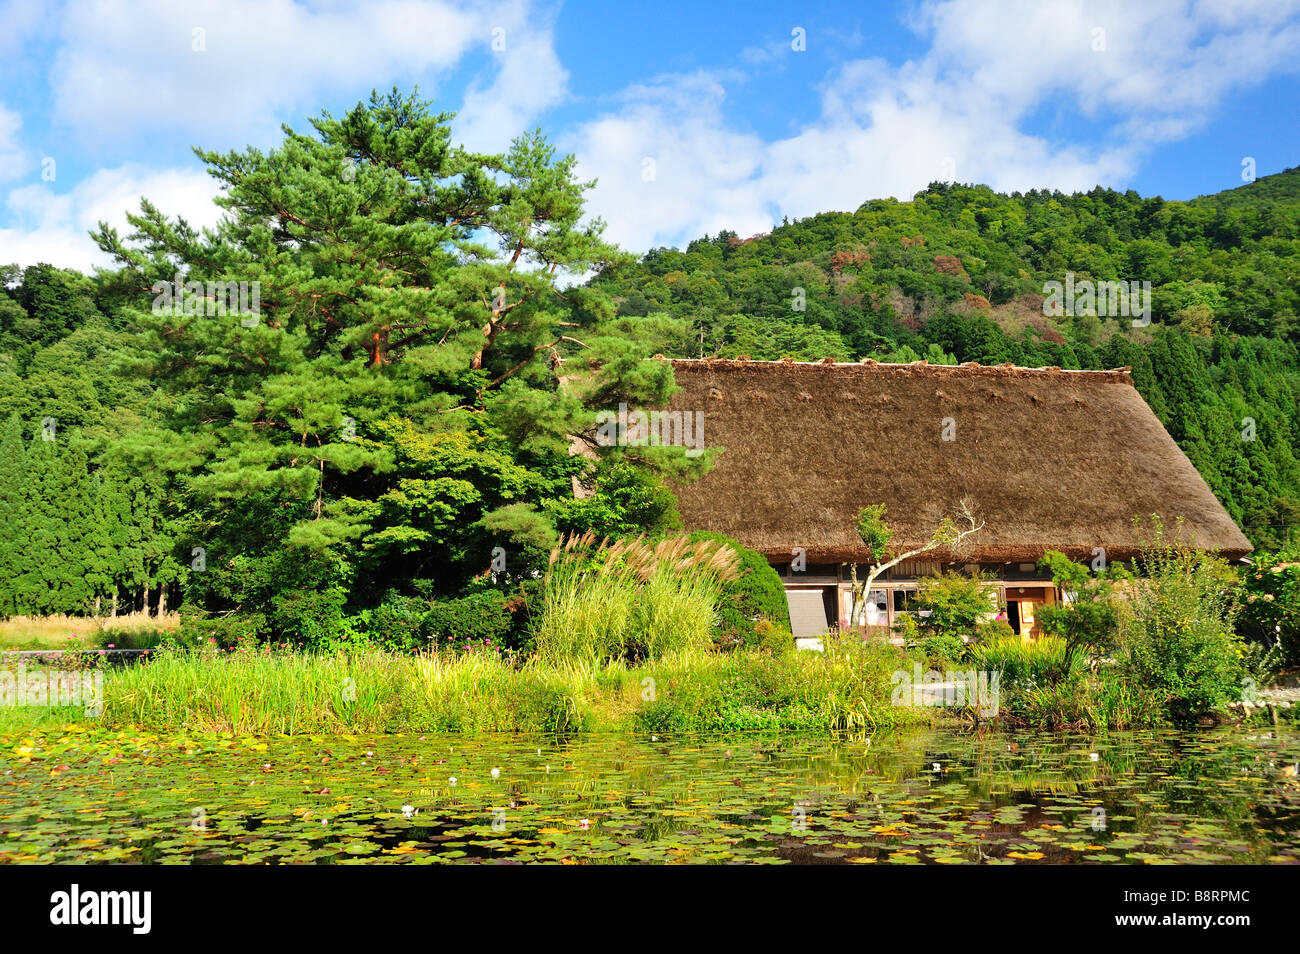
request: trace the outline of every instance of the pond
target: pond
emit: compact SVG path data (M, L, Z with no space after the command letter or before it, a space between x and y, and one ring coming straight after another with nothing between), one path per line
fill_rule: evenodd
M796 736L693 738L590 737L572 741L517 737L253 737L160 735L83 729L0 736L0 862L291 863L839 863L1300 863L1300 731L1286 727L1128 733L1095 737L1041 733L973 733L942 729L857 739Z

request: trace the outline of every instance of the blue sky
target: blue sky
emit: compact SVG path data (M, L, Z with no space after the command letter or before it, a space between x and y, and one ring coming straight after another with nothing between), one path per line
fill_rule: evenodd
M499 151L522 129L539 125L600 182L589 203L616 241L637 252L729 228L745 235L766 230L782 217L852 209L871 197L908 197L933 179L985 182L1001 190L1106 186L1181 199L1239 185L1247 157L1261 176L1300 164L1300 0L974 2L970 0L873 3L612 3L528 0L377 0L369 3L226 0L86 0L70 3L0 0L0 260L83 267L103 262L84 233L100 218L117 223L142 195L200 225L214 221L213 186L189 147L274 146L281 122L300 127L323 108L339 113L377 88L418 86L442 108L457 111L456 134L471 147Z

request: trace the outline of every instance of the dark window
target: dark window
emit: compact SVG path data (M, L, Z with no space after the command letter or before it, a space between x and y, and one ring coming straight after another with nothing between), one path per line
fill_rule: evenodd
M916 601L917 591L910 589L894 589L894 612L909 612L914 610Z

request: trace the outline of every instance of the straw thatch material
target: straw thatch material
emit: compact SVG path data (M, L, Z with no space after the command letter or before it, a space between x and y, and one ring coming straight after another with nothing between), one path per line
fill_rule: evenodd
M673 360L678 386L669 408L702 412L704 445L724 448L710 474L677 491L686 528L710 529L774 558L789 558L792 548L803 547L810 562L867 561L854 524L864 505L885 503L897 550L922 543L944 516L953 514L963 496L987 523L963 554L933 554L975 562L1029 562L1050 548L1090 560L1096 547L1104 547L1109 560L1129 559L1141 549L1142 536L1133 519L1159 515L1168 529L1181 517L1184 536L1197 546L1238 558L1253 549L1137 391L1127 369L1094 372L999 367L737 361ZM955 441L941 439L947 418L955 428Z

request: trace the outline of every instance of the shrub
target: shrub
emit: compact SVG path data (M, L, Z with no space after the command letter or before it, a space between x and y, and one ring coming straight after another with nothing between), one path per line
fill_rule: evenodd
M1068 652L1079 650L1089 655L1098 656L1113 650L1118 629L1119 607L1115 586L1117 580L1127 579L1130 575L1117 566L1090 573L1088 568L1055 551L1048 551L1039 563L1050 571L1054 582L1068 598L1068 602L1043 606L1039 610L1039 622L1045 635L1058 636L1065 640Z
M1003 617L995 620L977 624L975 632L975 638L977 642L986 642L1004 639L1019 638L1008 622Z
M766 652L778 657L787 655L795 650L795 642L791 631L788 626L782 626L768 619L760 619L755 625L755 632L757 639L757 649L762 652Z
M588 497L551 502L548 508L560 530L573 534L591 533L597 536L623 536L681 528L681 520L675 496L653 471L617 458L605 458L598 464L593 493Z
M409 651L417 648L427 642L430 605L426 600L390 593L380 605L358 614L357 629L375 645L384 649L396 651Z
M921 642L921 650L932 664L940 665L959 662L967 649L960 636L946 633L942 633L924 638Z
M184 648L230 647L267 637L269 633L268 621L260 614L247 613L241 614L208 614L186 610L181 612L181 623L171 642L173 646Z
M722 597L719 603L715 639L722 647L741 646L756 648L764 641L759 626L766 621L788 630L790 626L788 604L781 578L763 555L743 547L725 536L705 531L696 531L689 536L692 542L707 540L727 546L738 554L739 573L733 580L723 581Z
M345 634L344 607L347 601L347 591L341 586L334 585L319 590L303 589L291 589L276 595L272 601L273 609L268 623L274 635L285 641L315 648L327 648L336 640Z
M1082 653L1068 648L1065 640L1058 637L1046 637L1030 642L1013 636L989 640L969 646L968 651L973 662L980 669L1001 672L1000 685L1004 690L1026 690L1040 687L1062 679L1071 679L1081 674L1084 669Z
M909 615L914 619L917 634L923 639L939 636L966 637L973 636L979 623L992 609L989 594L979 578L956 572L947 572L920 580L913 612Z
M423 630L439 649L463 649L481 647L505 648L508 634L512 631L513 619L507 605L508 599L504 593L496 590L486 590L459 598L433 601L424 617Z
M1284 665L1300 666L1300 540L1275 553L1260 553L1255 556L1254 567L1245 573L1241 621L1242 632L1249 640L1268 646L1280 644Z
M1238 611L1235 574L1223 560L1180 543L1167 544L1158 539L1136 562L1141 575L1123 615L1118 660L1122 673L1135 685L1155 695L1175 722L1198 717L1240 698L1244 645L1233 629Z

